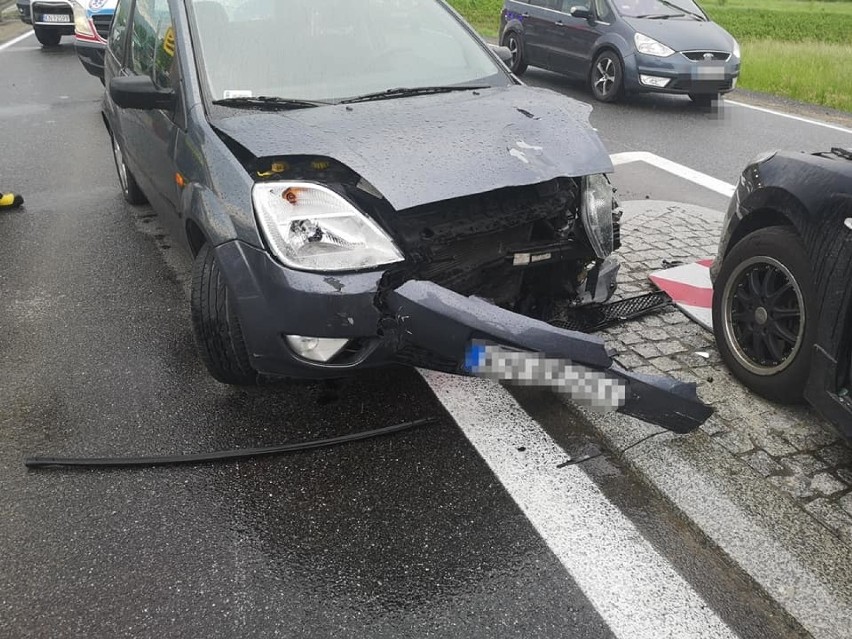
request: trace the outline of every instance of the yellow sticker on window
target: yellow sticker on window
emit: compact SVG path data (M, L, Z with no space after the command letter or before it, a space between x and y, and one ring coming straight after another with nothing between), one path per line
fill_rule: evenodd
M163 49L168 55L173 57L175 53L175 42L174 29L170 26L167 30L163 42Z

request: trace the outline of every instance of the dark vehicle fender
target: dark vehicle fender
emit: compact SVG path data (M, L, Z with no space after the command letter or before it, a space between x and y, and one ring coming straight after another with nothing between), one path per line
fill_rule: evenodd
M185 232L184 239L194 256L202 246L198 244L200 231L204 241L214 246L236 239L237 235L233 222L224 204L212 190L197 183L190 183L184 190L182 196L182 209L186 211L184 228Z
M525 32L524 26L521 20L513 17L512 19L508 20L504 28L503 27L498 35L498 42L502 45L504 36L508 32L513 31L523 36Z
M633 49L630 43L621 34L609 32L603 35L597 40L590 56L587 61L588 66L587 71L587 76L591 71L591 65L595 58L602 52L608 49L614 51L620 58L624 69L626 70L632 61Z

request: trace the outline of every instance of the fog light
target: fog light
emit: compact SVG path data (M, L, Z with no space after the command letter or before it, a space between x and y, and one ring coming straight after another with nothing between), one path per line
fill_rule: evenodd
M311 337L295 335L287 335L286 341L295 354L303 358L314 361L323 362L327 362L341 351L348 343L349 339Z
M671 78L647 75L640 75L640 82L645 85L661 88L665 87L671 82Z

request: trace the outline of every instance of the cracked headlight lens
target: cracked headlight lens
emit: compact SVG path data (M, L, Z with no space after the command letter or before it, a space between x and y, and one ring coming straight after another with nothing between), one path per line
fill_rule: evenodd
M635 33L634 40L637 51L644 54L660 57L668 57L676 52L669 47L646 35L639 33Z
M613 207L613 193L611 184L604 174L597 174L584 177L582 185L581 218L587 236L597 256L602 259L609 255L614 248Z
M404 257L388 235L373 221L340 195L328 188L317 184L301 182L264 182L253 185L252 196L255 211L263 234L272 252L286 265L296 269L312 271L346 271L367 269L402 261Z

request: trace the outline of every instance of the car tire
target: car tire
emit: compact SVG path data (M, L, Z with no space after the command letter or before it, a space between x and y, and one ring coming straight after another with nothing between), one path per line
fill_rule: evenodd
M596 57L592 65L589 76L590 87L593 95L597 100L608 103L617 101L622 96L623 90L623 66L619 57L614 51L605 50Z
M201 358L211 375L218 381L225 384L248 386L258 384L258 375L251 365L241 326L224 279L216 261L214 252L209 244L204 244L194 260L192 273L191 296L191 317L194 336Z
M519 76L523 74L528 67L524 57L524 48L523 39L520 33L512 30L507 32L504 36L503 41L503 46L507 47L512 53L512 59L509 68L514 74Z
M61 40L62 35L58 30L40 27L34 27L35 35L40 44L44 47L57 47Z
M813 278L805 249L797 234L790 227L769 227L752 232L735 245L725 257L714 285L712 314L714 333L721 357L735 377L759 395L776 402L787 404L800 403L808 377L817 330L817 306L814 294Z
M708 93L700 94L690 93L689 98L697 105L701 107L708 107L712 106L714 102L718 102L721 98L721 95L717 93Z
M127 202L133 205L143 205L147 203L147 199L139 187L132 173L125 163L123 153L117 140L113 134L111 140L115 164L120 184L124 198Z

